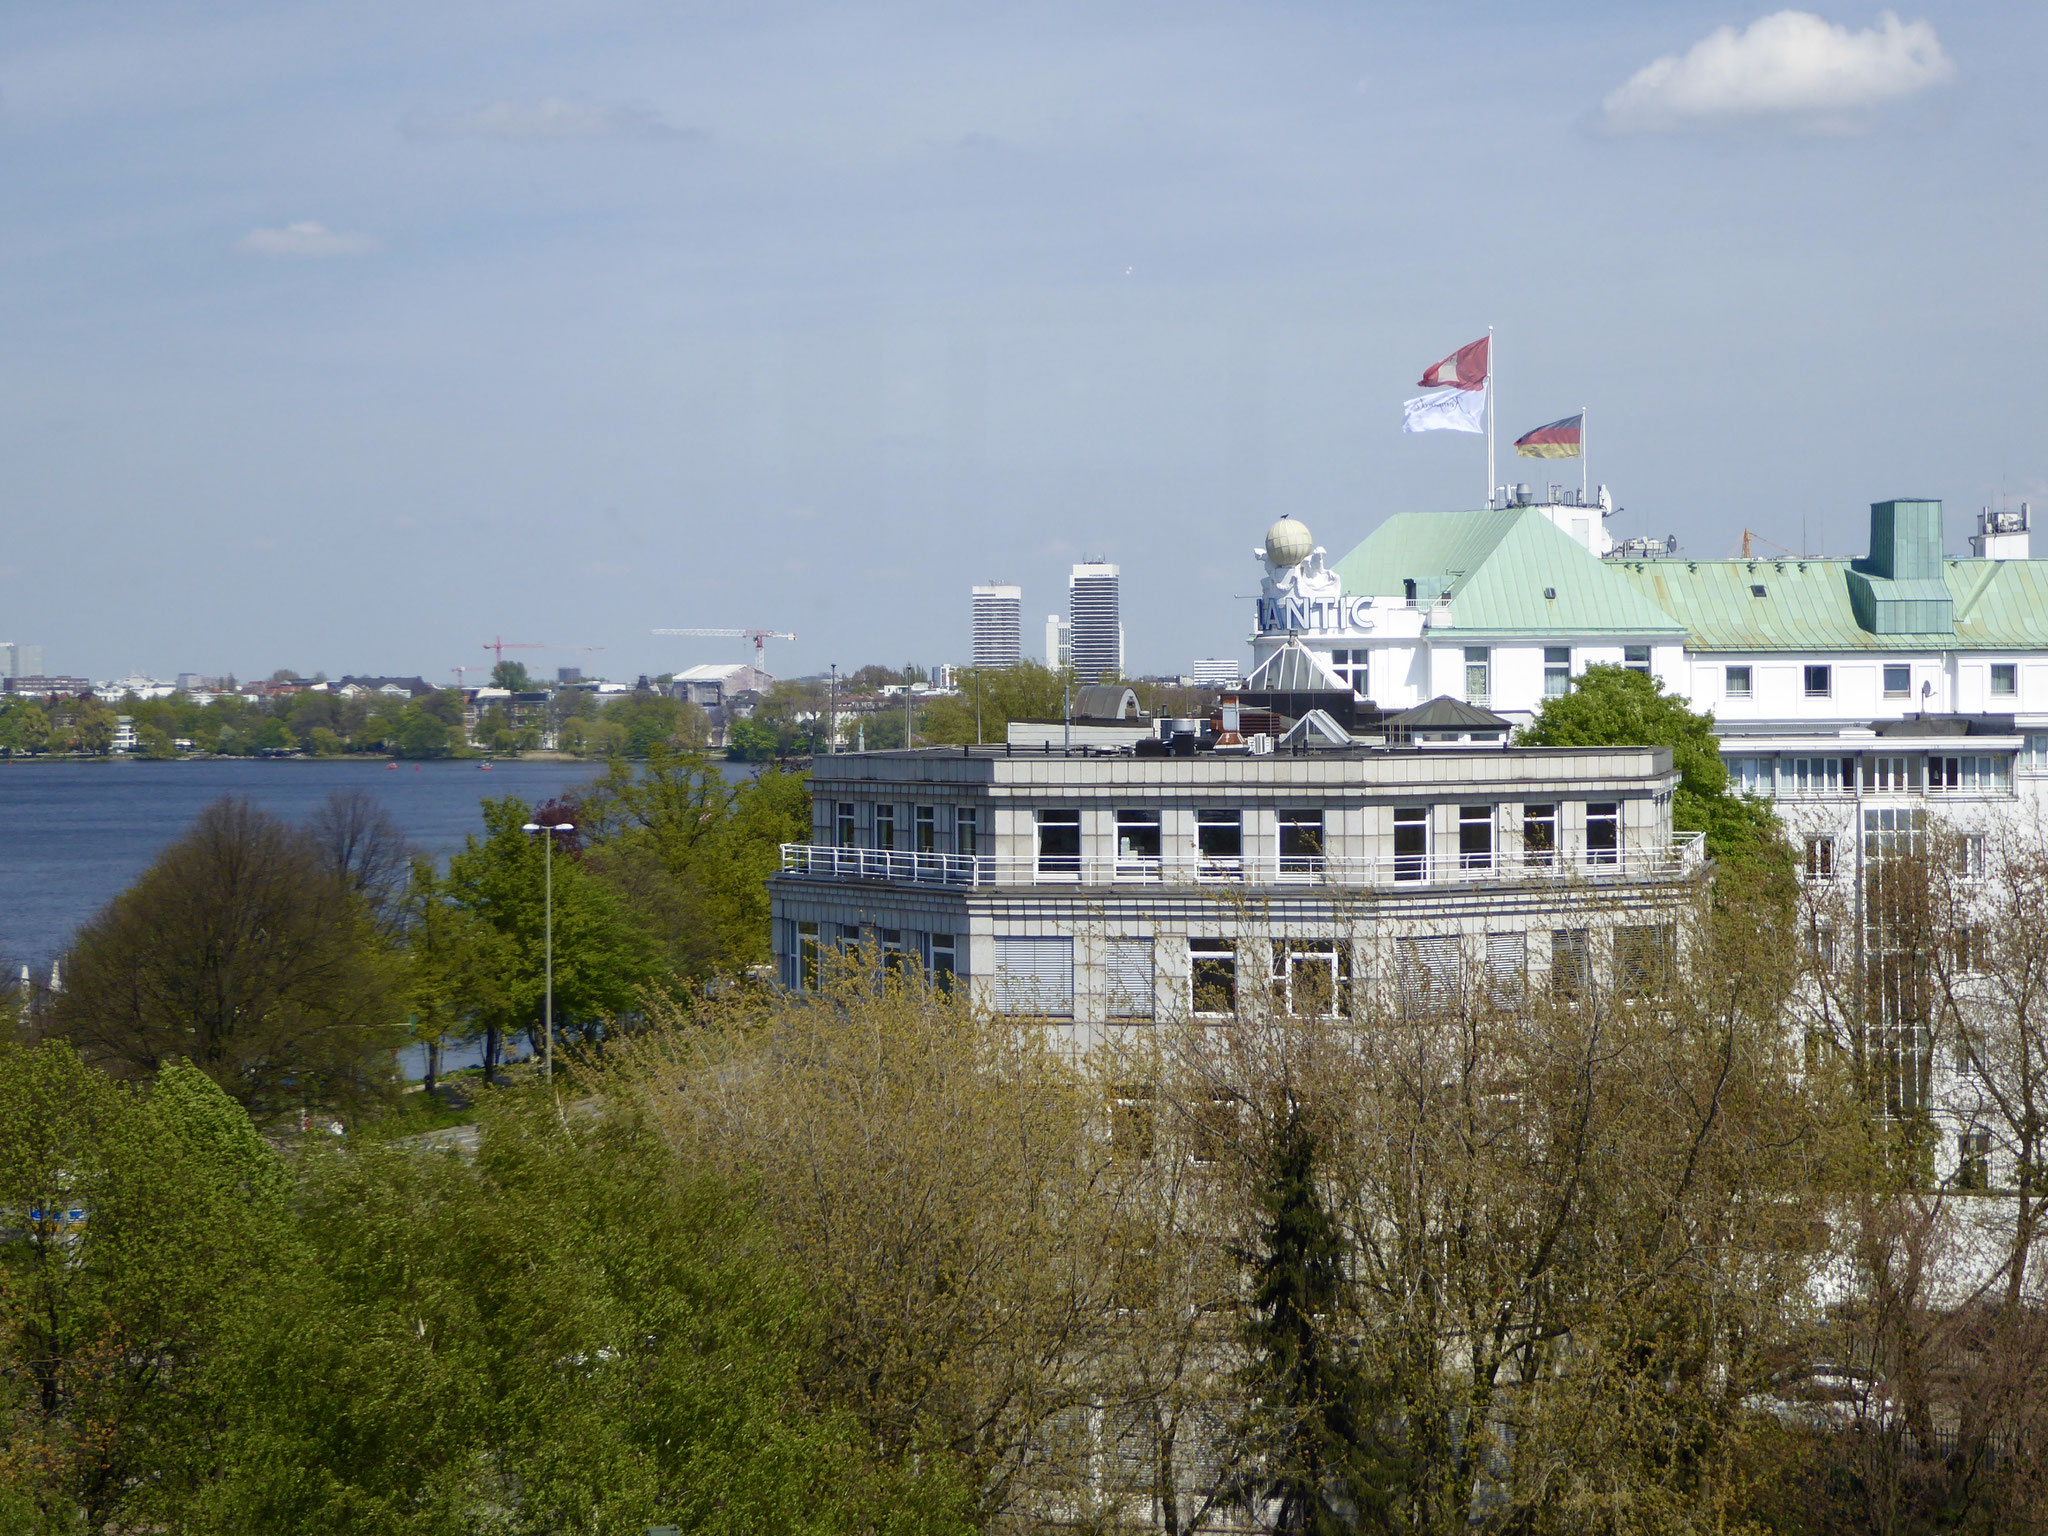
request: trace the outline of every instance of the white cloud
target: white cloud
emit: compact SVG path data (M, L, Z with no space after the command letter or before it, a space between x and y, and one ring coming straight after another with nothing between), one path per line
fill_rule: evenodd
M1839 131L1863 125L1872 109L1951 81L1956 71L1928 21L1902 23L1893 12L1883 12L1874 27L1854 32L1810 13L1787 10L1759 19L1743 31L1721 27L1682 55L1666 55L1647 65L1604 100L1606 125L1621 131L1668 131L1774 120L1808 128Z
M695 131L672 126L648 109L548 98L534 104L499 102L475 112L446 117L411 116L402 125L407 136L418 138L487 138L511 141L546 141L620 139L690 139L702 136Z
M372 253L381 248L380 242L366 235L336 232L317 222L293 222L278 228L259 228L251 231L237 243L240 250L259 255L321 258Z

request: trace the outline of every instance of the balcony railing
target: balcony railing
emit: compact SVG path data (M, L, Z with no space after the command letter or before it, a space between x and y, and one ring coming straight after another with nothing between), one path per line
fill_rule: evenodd
M1697 872L1703 861L1703 834L1677 833L1669 845L1566 853L1409 855L1363 859L1285 857L1261 859L1189 858L1177 861L1124 857L1092 858L1064 854L1042 858L926 853L806 844L782 844L782 873L813 878L961 887L1213 885L1356 888L1463 885L1492 882L1593 882L1672 878Z

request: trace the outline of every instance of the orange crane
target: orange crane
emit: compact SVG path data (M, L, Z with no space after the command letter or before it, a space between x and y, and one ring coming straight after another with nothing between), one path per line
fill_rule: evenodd
M483 643L482 649L494 652L494 663L503 663L503 651L510 649L550 649L542 643L504 642L501 637L495 637L492 641Z
M765 641L772 639L795 641L798 637L792 632L781 632L756 628L668 628L652 630L653 635L667 637L673 636L742 638L752 641L756 652L756 668L765 672Z
M1761 543L1779 551L1783 555L1796 559L1807 558L1796 554L1791 550L1745 528L1741 536L1740 558L1747 560L1752 558L1752 543Z

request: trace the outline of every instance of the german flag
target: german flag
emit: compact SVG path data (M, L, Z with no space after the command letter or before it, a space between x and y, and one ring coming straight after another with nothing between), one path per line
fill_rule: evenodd
M1560 458L1580 456L1582 450L1583 412L1543 425L1523 435L1514 442L1517 455L1535 458Z

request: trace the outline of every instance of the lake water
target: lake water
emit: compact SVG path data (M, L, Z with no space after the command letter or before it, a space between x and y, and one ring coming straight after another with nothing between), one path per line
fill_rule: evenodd
M388 765L378 759L313 761L214 759L156 763L119 759L101 762L0 762L0 957L11 976L27 961L46 974L50 958L64 950L76 928L130 884L166 845L183 833L203 807L223 795L244 795L263 809L291 820L303 820L335 789L361 787L370 791L421 849L444 857L481 828L480 801L510 795L536 804L599 775L600 765L574 762L496 762L487 772L475 761Z

